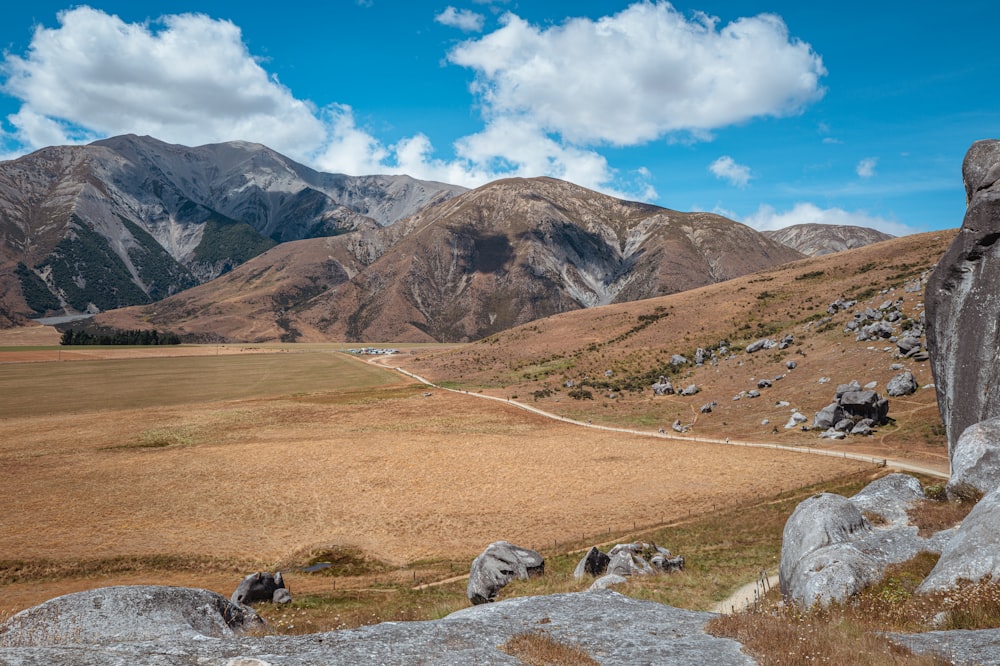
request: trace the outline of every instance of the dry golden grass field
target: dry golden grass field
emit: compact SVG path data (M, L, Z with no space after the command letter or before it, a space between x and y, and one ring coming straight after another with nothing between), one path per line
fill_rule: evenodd
M442 578L467 571L469 560L499 538L535 548L590 541L732 507L872 466L856 462L794 453L681 442L580 428L469 395L427 389L395 373L319 346L217 347L131 350L33 350L62 360L0 363L0 568L7 613L69 591L110 584L159 583L207 587L229 596L243 574L260 567L294 569L318 553L345 553L386 577ZM337 585L372 586L371 578L292 575L293 592L322 593ZM90 360L66 361L73 354L91 354Z

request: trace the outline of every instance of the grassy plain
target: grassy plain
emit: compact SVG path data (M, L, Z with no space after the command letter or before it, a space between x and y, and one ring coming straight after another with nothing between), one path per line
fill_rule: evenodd
M469 395L430 390L388 370L318 347L195 349L186 357L182 349L133 351L140 358L122 358L127 350L106 350L107 359L0 364L0 380L6 403L0 409L0 572L7 613L70 591L112 584L153 583L204 587L229 595L244 574L259 568L287 570L297 606L273 610L276 627L297 632L388 619L422 619L466 605L462 580L416 592L412 586L467 574L469 561L493 540L506 539L556 556L585 546L770 501L780 493L871 468L861 463L792 453L674 441L580 428ZM704 596L689 598L692 607L706 607L769 563L750 560L776 558L753 553ZM335 563L319 574L296 570L317 560ZM705 548L722 552L730 545L715 542Z

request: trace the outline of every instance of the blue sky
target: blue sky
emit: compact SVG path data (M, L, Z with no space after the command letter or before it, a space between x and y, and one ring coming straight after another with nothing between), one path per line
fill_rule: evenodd
M973 140L1000 136L1000 56L994 37L1000 6L992 2L825 2L693 0L673 3L579 2L333 0L328 2L94 2L86 6L37 0L5 8L0 30L0 159L10 159L47 145L85 142L129 131L187 145L239 139L260 142L321 170L353 174L400 173L475 187L498 177L552 175L612 194L677 209L715 211L763 230L804 222L859 224L900 234L959 226L965 210L960 161Z

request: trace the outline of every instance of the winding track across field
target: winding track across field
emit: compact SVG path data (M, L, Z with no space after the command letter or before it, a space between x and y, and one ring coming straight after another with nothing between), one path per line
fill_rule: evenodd
M504 403L547 418L587 428L674 440L771 449L849 459L872 463L903 471L913 472L948 480L949 474L938 469L911 464L906 462L829 450L761 443L698 437L682 437L671 434L599 425L572 419L548 412L526 404L504 398L443 387L395 365L394 370L431 388L463 394ZM715 605L713 612L724 614L744 609L762 596L764 591L778 583L778 576L772 575L748 584L735 591L730 597ZM466 575L419 586L423 588L466 579ZM371 363L387 367L392 367L378 362L383 359L371 359Z
M774 444L690 436L684 437L671 434L601 425L572 419L548 412L526 404L504 398L442 387L420 376L399 367L393 367L394 370L431 388L463 394L504 403L547 418L587 428L658 438L690 442L698 442L779 450L862 461L884 466L897 470L922 474L946 480L950 474L939 469L917 465L902 461L837 451L804 447L796 447Z

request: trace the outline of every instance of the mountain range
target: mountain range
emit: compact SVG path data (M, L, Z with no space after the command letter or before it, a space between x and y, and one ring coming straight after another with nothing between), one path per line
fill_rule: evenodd
M194 339L459 341L476 339L559 312L661 296L715 283L814 254L882 239L882 234L856 228L803 225L787 235L767 235L712 213L686 213L614 198L552 178L503 179L473 190L401 176L349 176L316 172L256 143L234 142L190 148L128 134L84 146L52 147L0 165L0 324L15 325L32 316L80 312L101 313L93 321L102 327L170 329Z
M125 135L82 146L49 147L0 165L0 319L10 322L21 321L25 316L67 311L92 312L151 302L215 278L278 243L313 237L320 237L391 224L423 207L465 191L461 187L415 180L406 176L346 176L317 172L256 143L232 142L191 148L164 143L153 138Z

